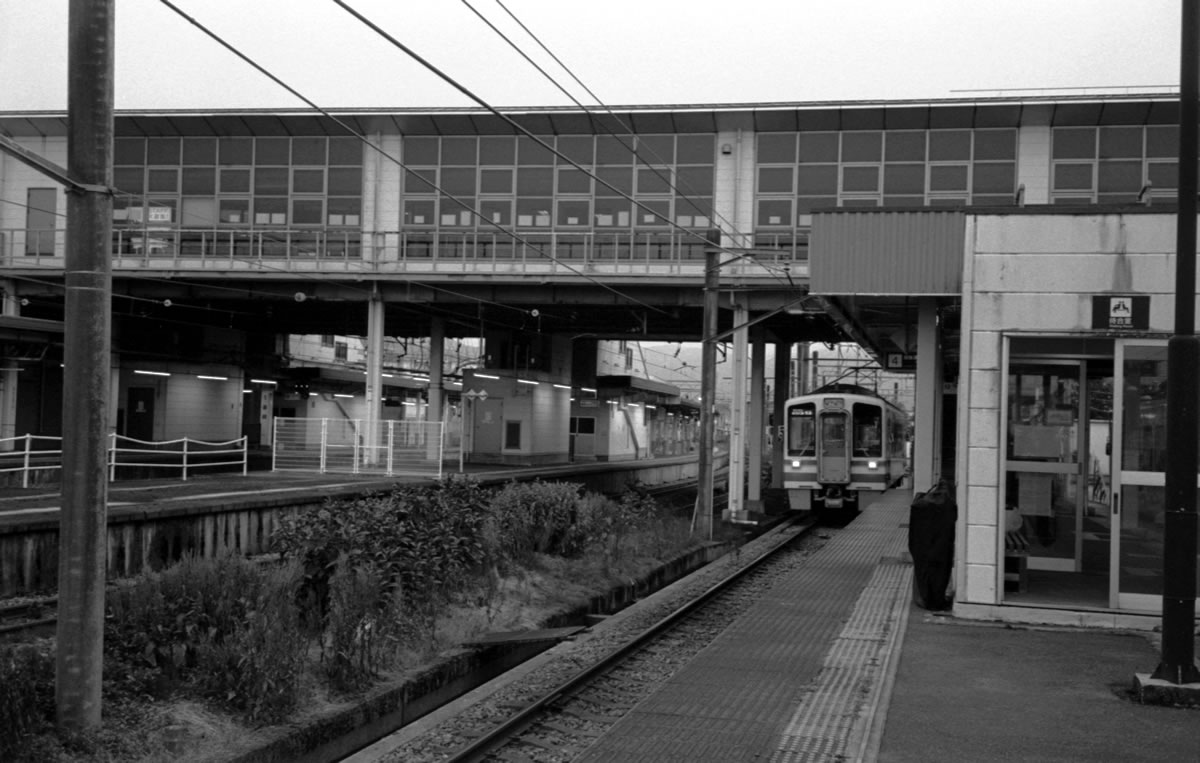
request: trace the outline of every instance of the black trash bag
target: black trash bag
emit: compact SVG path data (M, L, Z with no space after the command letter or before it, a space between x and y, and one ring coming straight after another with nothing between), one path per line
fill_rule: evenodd
M950 608L952 601L947 595L953 565L957 508L952 485L942 480L929 491L917 495L910 507L908 548L914 564L913 587L913 602L925 609L936 611Z

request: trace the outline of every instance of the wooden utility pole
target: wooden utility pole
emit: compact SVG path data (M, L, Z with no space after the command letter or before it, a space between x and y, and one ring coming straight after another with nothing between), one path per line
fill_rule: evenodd
M113 143L113 49L114 17L113 0L70 0L68 58L68 176L75 182L68 190L65 266L65 326L62 473L58 583L59 591L56 657L56 714L59 730L77 732L100 726L105 574L107 477L106 459L109 417L110 374L112 169Z

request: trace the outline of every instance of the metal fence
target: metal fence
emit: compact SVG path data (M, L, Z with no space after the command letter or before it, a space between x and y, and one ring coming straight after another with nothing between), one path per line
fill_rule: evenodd
M148 468L158 470L180 470L181 479L188 480L189 472L212 467L240 466L243 476L248 471L247 438L218 442L203 441L186 437L167 441L144 441L111 433L107 450L109 480L116 481L118 468ZM62 470L62 437L26 434L18 437L0 438L0 474L21 472L21 486L28 488L36 472Z
M356 474L408 475L442 477L444 466L443 424L439 422L392 420L377 422L376 427L368 427L364 421L355 419L275 418L273 469L277 471L336 472Z

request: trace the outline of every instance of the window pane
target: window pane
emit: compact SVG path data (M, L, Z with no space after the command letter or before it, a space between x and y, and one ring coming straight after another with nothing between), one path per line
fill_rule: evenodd
M1143 154L1142 137L1142 127L1101 127L1099 137L1099 155L1100 159L1113 158L1141 158Z
M250 189L250 174L249 170L220 170L220 188L222 193L249 193Z
M409 166L415 166L419 165L434 166L438 165L438 139L431 137L405 137L402 144L405 164Z
M678 135L676 146L676 164L713 164L715 159L715 135Z
M863 162L878 161L882 158L881 143L882 133L874 131L868 132L846 132L842 134L842 142L841 157L843 162Z
M1148 164L1147 168L1149 180L1155 189L1161 189L1165 188L1174 189L1178 187L1178 164L1174 163L1158 162Z
M479 138L480 164L487 165L510 165L515 164L515 138L491 136Z
M758 217L757 226L791 226L793 218L792 213L792 200L759 200L758 205Z
M901 164L897 165L887 164L884 171L884 194L924 194L925 186L925 164Z
M674 162L674 136L654 136L637 136L637 155L639 163L652 164L669 164Z
M670 218L670 202L666 200L648 199L639 199L639 205L635 212L635 227L657 227L667 225Z
M483 220L489 221L497 225L506 226L511 225L512 221L512 202L509 198L504 200L483 200L480 204L480 210ZM491 228L485 223L481 223L480 228Z
M440 201L438 222L442 226L452 226L459 227L475 225L477 216L474 212L476 208L476 203L473 196L460 196L452 197L442 196Z
M325 193L325 170L305 169L303 170L293 170L292 175L292 190L296 193Z
M1127 192L1135 194L1139 192L1143 184L1142 177L1142 164L1140 160L1123 162L1111 161L1101 162L1098 171L1098 190L1102 193Z
M220 199L219 217L220 223L233 224L244 224L249 222L248 215L249 201L245 199Z
M328 170L328 194L333 195L358 195L362 192L361 175L362 171L360 167L336 167Z
M1147 126L1146 131L1146 157L1151 158L1178 158L1179 132L1177 126L1170 125L1168 126Z
M474 167L456 167L441 169L440 182L441 188L444 193L453 196L473 196L476 192L476 171Z
M836 207L838 201L836 196L814 196L812 197L801 197L797 199L797 215L806 214L810 213L815 209L824 209Z
M136 168L115 168L113 181L116 188L121 192L129 194L141 194L144 190L144 171L141 166Z
M421 200L405 200L404 205L404 221L406 225L432 226L435 222L435 200Z
M908 131L902 132L887 133L885 138L886 158L888 162L906 161L919 162L925 160L926 138L924 131Z
M712 166L705 166L701 167L694 166L690 167L678 167L675 184L677 191L689 196L698 195L710 195L713 191L713 182L714 170Z
M475 166L477 162L477 139L473 137L443 137L441 142L440 161L443 166Z
M114 165L145 165L145 140L138 138L134 139L121 138L114 140Z
M173 170L151 169L148 173L148 182L147 186L150 193L178 193L178 170Z
M214 167L188 167L183 170L182 181L182 193L192 195L214 195L216 188L216 173Z
M758 171L758 193L792 193L794 189L794 172L792 167L760 167Z
M287 198L259 198L254 200L254 224L282 225L287 223Z
M594 211L594 218L596 227L618 227L629 228L632 219L630 211L632 203L627 200L616 198L599 198L595 200Z
M814 163L837 162L839 157L839 146L838 133L832 132L824 132L820 133L799 133L799 162L804 163Z
M843 192L851 193L856 192L877 192L879 184L879 172L878 167L843 167Z
M638 168L637 173L637 193L644 194L671 193L670 170L663 168Z
M326 162L326 139L321 137L306 137L292 139L292 165L319 165L324 166Z
M510 169L489 169L480 171L480 193L496 193L511 194L513 190L514 171Z
M623 167L602 167L597 170L598 179L595 185L595 192L597 196L609 196L619 192L628 195L633 194L633 167L625 166Z
M589 169L593 162L593 155L594 149L592 136L560 136L557 140L557 151L570 160ZM570 166L570 163L561 158L557 158L558 164Z
M1015 193L1015 165L1005 162L999 163L978 163L974 165L973 194L988 193Z
M550 227L553 201L550 197L544 198L518 198L516 205L516 224L521 227Z
M517 139L518 157L518 164L526 166L531 165L553 165L556 157L552 151L536 142L531 138L520 135ZM540 137L541 142L553 145L553 137Z
M287 138L258 138L255 144L255 162L257 166L269 165L286 166L290 161L290 144Z
M633 136L614 136L602 135L596 137L596 165L631 165L633 158L633 150L634 140Z
M153 165L180 165L180 140L176 138L150 138L147 142L147 163Z
M1054 170L1054 190L1092 190L1092 173L1093 168L1091 164L1056 164Z
M774 163L780 163L795 164L797 154L797 135L793 133L786 133L782 134L763 134L758 136L758 147L757 162L761 164Z
M437 171L433 169L420 169L414 170L410 169L403 173L404 194L431 194L436 192Z
M216 165L216 138L183 138L183 165Z
M558 210L557 224L561 226L581 226L588 225L590 220L590 201L558 201Z
M558 169L558 193L567 194L591 193L591 177L583 171L569 167Z
M550 196L553 192L553 183L554 177L552 168L540 168L519 167L517 171L517 194L524 196Z
M315 199L299 199L292 202L292 223L302 225L318 225L323 224L323 200Z
M288 168L261 168L256 170L254 182L254 191L256 195L288 195Z
M328 164L333 165L342 165L361 166L364 147L363 143L357 138L350 137L328 138Z
M934 192L941 191L967 191L967 165L962 165L934 165L930 167L930 190Z
M1094 158L1096 153L1096 128L1060 128L1052 131L1052 158L1057 159L1083 158L1088 159Z
M960 160L970 160L971 142L971 130L934 130L929 132L929 159L933 161Z
M805 195L836 195L838 190L838 165L824 165L822 166L800 166L798 173L798 193Z
M327 205L328 209L327 213L328 225L336 225L356 226L360 224L361 198L329 198Z
M979 160L1016 160L1016 130L979 130L974 132L974 159Z
M220 138L218 142L219 156L219 164L224 165L251 165L253 154L253 140L248 138Z

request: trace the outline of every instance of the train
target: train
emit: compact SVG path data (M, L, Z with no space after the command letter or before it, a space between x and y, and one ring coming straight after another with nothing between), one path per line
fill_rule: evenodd
M784 410L784 459L783 482L792 509L827 513L835 511L855 514L858 510L860 493L882 492L899 484L909 472L909 417L903 409L872 391L856 385L830 384L804 395L786 400Z

